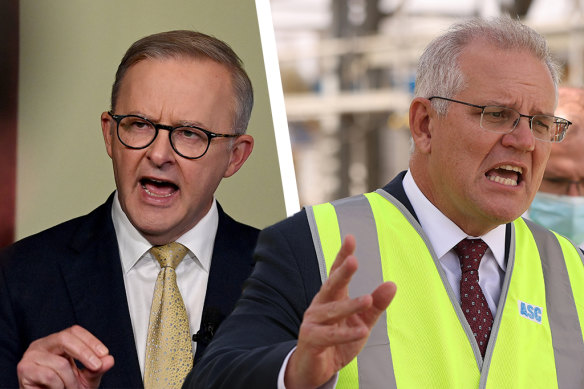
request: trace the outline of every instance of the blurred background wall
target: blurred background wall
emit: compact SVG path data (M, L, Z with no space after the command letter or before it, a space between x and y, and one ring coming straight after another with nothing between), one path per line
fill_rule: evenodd
M0 248L12 241L14 236L15 205L16 195L16 157L18 74L18 28L19 24L18 15L18 0L9 0L0 2L0 108L0 176L2 180L0 187Z
M508 14L523 21L544 35L547 39L552 51L562 64L564 72L563 82L575 86L584 85L584 25L583 18L584 0L290 0L272 0L271 4L300 200L301 205L312 204L373 190L386 184L394 175L408 167L410 140L408 125L408 110L414 86L417 61L426 45L451 24L462 19L477 16L487 17Z
M110 161L105 152L99 124L99 114L108 108L110 88L117 65L127 47L135 40L152 32L180 28L200 29L227 41L240 54L254 83L256 102L249 131L256 139L256 147L249 161L238 174L222 183L218 196L223 205L238 218L261 228L285 216L281 181L274 144L274 128L270 110L254 0L174 0L162 2L152 0L50 1L20 0L20 51L18 113L18 173L16 179L16 238L22 237L90 210L105 199L114 187ZM417 60L428 42L455 21L474 16L493 16L507 13L520 19L546 36L552 50L564 67L563 84L584 86L584 0L270 0L271 7L301 205L317 203L371 190L384 185L398 172L407 168L410 143L407 114L413 90ZM4 203L10 199L2 193Z
M19 52L18 82L16 198L14 223L16 240L66 220L89 212L104 201L115 188L111 164L104 147L100 124L100 113L109 109L109 98L116 68L126 49L136 40L151 33L174 29L195 29L215 36L229 43L242 59L253 83L255 92L255 104L248 132L256 138L254 151L244 167L234 176L222 182L217 196L226 211L237 219L261 228L286 216L262 52L254 0L168 0L164 1L150 0L55 0L47 1L27 0L11 1L19 5Z

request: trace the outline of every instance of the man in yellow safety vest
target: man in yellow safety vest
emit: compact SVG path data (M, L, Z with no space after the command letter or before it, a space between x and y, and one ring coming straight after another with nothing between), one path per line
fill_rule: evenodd
M581 325L584 321L584 270L582 253L568 240L521 218L539 188L552 144L562 140L571 122L553 115L557 102L558 74L543 37L518 21L504 17L489 20L475 19L457 24L429 44L419 61L415 94L409 113L411 135L414 144L408 169L378 191L308 208L261 233L255 253L256 266L232 315L226 320L188 381L209 388L392 388L584 388L584 343Z

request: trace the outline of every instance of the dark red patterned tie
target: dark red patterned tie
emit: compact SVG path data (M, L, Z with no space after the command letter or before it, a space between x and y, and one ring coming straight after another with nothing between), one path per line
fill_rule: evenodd
M460 286L461 306L480 349L482 356L484 357L491 330L493 323L493 318L486 300L479 283L479 277L478 270L480 262L488 246L480 239L464 239L453 248L459 257L462 272Z

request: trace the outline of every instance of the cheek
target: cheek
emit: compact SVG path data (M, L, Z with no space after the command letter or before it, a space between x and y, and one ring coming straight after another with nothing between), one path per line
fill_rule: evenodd
M180 161L178 168L179 168L183 183L183 187L191 194L203 192L208 187L212 187L221 180L217 176L221 168L220 165L221 161L215 160L211 163L211 159L208 160L188 160ZM206 154L203 158L207 157Z
M118 186L127 185L134 181L135 176L137 175L139 162L141 154L137 153L133 150L122 149L119 147L114 147L112 161L113 161L114 173L116 177L116 182Z
M456 172L464 171L472 165L474 157L476 159L476 147L466 140L462 139L459 137L452 137L447 139L443 139L434 149L440 155L436 162L440 164L434 168L440 169L450 175L455 174L460 174Z
M532 154L533 161L532 162L533 166L532 167L534 173L534 177L541 179L545 170L549 157L551 149L551 144L546 143L542 145L542 147L537 148Z

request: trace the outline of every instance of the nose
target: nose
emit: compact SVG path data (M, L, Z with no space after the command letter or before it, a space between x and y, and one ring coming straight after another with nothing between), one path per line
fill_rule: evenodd
M574 197L577 197L581 195L581 191L580 188L583 183L580 181L570 181L568 183L566 195Z
M171 163L175 161L175 154L173 149L170 143L170 140L167 131L159 131L158 135L152 143L147 149L147 158L156 166L160 167L166 164Z
M502 141L504 146L511 147L524 151L533 151L535 147L536 140L532 132L531 127L530 119L526 117L520 117L514 129L509 133L507 133L503 136Z

